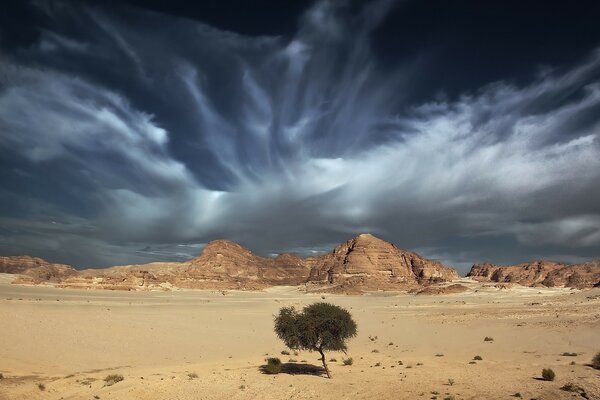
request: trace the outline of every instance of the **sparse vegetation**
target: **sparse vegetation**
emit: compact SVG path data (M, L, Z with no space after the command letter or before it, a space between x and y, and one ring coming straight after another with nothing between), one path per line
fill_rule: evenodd
M591 365L591 366L596 369L600 369L600 352L596 354L592 360Z
M438 353L434 355L437 357L443 357L444 355L445 354Z
M565 352L561 354L563 355L561 356L575 357L579 354L572 352Z
M105 386L111 386L119 382L124 380L124 378L122 375L118 374L113 374L109 375L104 378Z
M187 375L190 379L194 379L198 378L198 374L194 372L192 373L188 373Z
M548 381L554 381L555 377L555 374L553 370L549 368L542 370L542 376L543 380Z
M478 355L477 355L475 356L474 356L473 360L479 361L482 360L482 357Z
M296 363L297 361L297 359L291 358L287 361L291 363Z
M451 378L448 379L448 383L451 387L452 386L455 384L455 380Z
M577 385L572 383L568 383L564 385L560 388L560 389L564 391L571 392L577 392L582 389Z
M278 315L275 319L275 331L278 337L291 349L300 349L319 352L323 366L328 377L331 378L324 352L328 350L333 351L343 351L347 349L346 340L357 335L357 326L348 311L331 303L320 302L305 307L302 312L297 312L293 306L281 308Z
M281 355L290 355L290 352L285 350L283 350L282 352L281 350Z
M348 366L353 365L353 359L354 358L351 357L343 359L343 365Z
M444 396L444 400L455 400L455 397L453 395L450 395L445 397Z
M370 352L375 353L379 353L379 351L380 350L374 349Z
M328 361L333 362L337 362L337 359L336 358L332 358Z
M486 336L484 339L485 342L491 342L495 340L492 338L492 337Z
M513 394L512 397L518 398L522 398L522 396L520 392L517 392Z
M271 374L276 374L280 373L282 368L282 364L280 359L275 357L272 357L267 359L267 364L264 369L266 373Z
M46 388L44 384L42 383L38 383L37 386L40 391L44 391Z
M373 366L378 367L382 365L380 364L382 363L378 362Z

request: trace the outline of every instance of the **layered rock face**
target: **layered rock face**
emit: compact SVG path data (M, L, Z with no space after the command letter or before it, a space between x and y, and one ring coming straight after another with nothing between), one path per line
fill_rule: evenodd
M116 266L108 268L77 271L65 265L63 272L44 280L56 282L58 287L127 290L186 288L213 289L261 289L269 286L311 284L346 293L367 290L390 290L409 289L433 283L457 279L458 275L456 271L437 262L425 259L414 253L402 250L389 243L368 234L363 234L338 246L330 254L302 259L291 254L282 254L274 258L260 257L238 244L225 240L211 241L198 257L186 262L156 263L137 265ZM32 269L12 267L11 272L23 274ZM34 259L39 263L46 263L40 259Z
M0 273L19 274L23 276L20 279L21 283L39 283L44 281L57 282L63 279L77 274L76 270L70 266L62 264L58 264L50 263L40 258L25 256L10 256L8 257L0 257Z
M473 265L467 276L479 281L503 282L504 283L516 283L525 286L559 287L588 288L596 286L600 286L600 259L586 263L570 265L547 261L538 261L510 266L498 266L488 263Z
M304 261L311 266L309 281L314 283L374 289L408 288L426 284L457 279L458 275L455 270L444 266L440 263L426 259L414 253L402 250L391 244L368 234L362 234L338 246L329 254L322 256L309 258Z

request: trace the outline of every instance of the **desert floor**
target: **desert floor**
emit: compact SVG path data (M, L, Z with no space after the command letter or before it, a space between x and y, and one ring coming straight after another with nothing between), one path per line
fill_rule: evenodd
M297 288L283 287L260 292L177 291L171 292L134 292L86 291L11 285L9 275L0 275L0 374L0 399L391 399L502 399L510 399L518 393L525 399L583 399L580 394L559 390L565 383L572 382L583 388L590 399L600 399L600 372L587 365L600 348L600 290L537 289L523 288L505 290L469 283L477 292L440 296L417 296L393 293L379 293L360 296L325 295L326 300L349 309L357 322L360 335L349 341L349 354L328 353L333 379L307 373L266 375L259 368L269 354L298 365L319 365L318 354L305 352L288 356L280 354L285 348L273 332L273 317L280 307L290 305L300 306L321 300L321 295L301 293ZM112 373L122 374L125 380L106 387L103 378ZM557 380L550 382L540 380L542 368L553 368ZM341 363L343 357L353 357L354 364L346 367ZM562 352L575 352L578 356L563 356ZM477 354L484 360L471 362Z

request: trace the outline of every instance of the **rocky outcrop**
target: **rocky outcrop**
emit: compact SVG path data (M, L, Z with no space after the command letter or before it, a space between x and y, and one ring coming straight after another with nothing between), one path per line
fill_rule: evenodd
M338 246L330 254L306 259L306 263L312 267L308 282L352 288L356 287L369 290L388 289L403 289L432 283L458 279L458 275L455 270L444 266L439 262L428 260L414 253L399 249L394 245L369 234L362 234Z
M362 234L338 246L330 254L302 259L294 255L285 253L273 258L260 257L241 245L225 240L217 240L209 243L198 257L185 262L171 262L118 266L108 268L77 271L68 266L62 266L66 270L51 276L37 275L41 281L53 281L58 287L124 290L141 290L154 289L167 290L172 288L227 289L255 290L272 286L309 284L310 289L331 291L343 293L359 293L365 290L402 290L420 287L459 278L457 272L435 261L428 260L414 253L402 250L391 244L368 234ZM16 282L24 282L34 264L29 267L11 268L12 273L25 274ZM35 259L40 264L50 264L40 259Z
M6 257L0 257L0 273L17 274L21 275L19 279L21 283L32 283L32 284L44 282L58 282L70 276L76 275L77 271L70 266L62 264L57 264L48 262L40 258L25 256L10 256Z
M569 265L550 261L538 261L510 266L498 266L488 263L473 265L467 276L479 281L486 282L515 283L524 286L557 287L590 288L600 284L600 260L596 260L585 263Z

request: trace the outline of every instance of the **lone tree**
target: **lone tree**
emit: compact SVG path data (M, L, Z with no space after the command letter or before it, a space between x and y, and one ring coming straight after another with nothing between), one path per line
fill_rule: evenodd
M332 378L327 365L324 351L341 351L346 352L347 347L345 341L357 335L357 326L347 310L329 303L320 302L304 307L303 312L297 312L293 306L281 308L275 319L275 331L277 335L290 349L299 350L317 351L321 356L322 363L328 378Z

